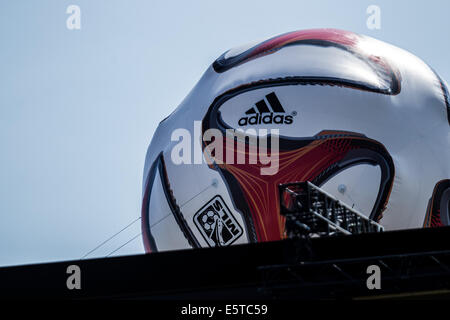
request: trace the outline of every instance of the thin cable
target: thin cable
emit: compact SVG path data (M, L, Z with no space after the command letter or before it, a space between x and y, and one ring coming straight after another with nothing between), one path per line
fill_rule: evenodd
M138 234L128 241L116 249L109 253L106 257L108 257L119 250L120 249L122 248L134 240L138 237L141 236L142 233L140 233Z
M119 234L135 223L137 221L141 219L141 217L139 217L125 227L104 241L96 247L84 255L81 259L83 259L111 240L112 239ZM182 207L184 206L188 203L211 187L215 185L213 181L213 184L205 188L192 197L181 205L179 206ZM107 257L109 256L141 235L143 233L140 233L124 244L119 247L109 254L108 253ZM163 217L150 226L150 228L154 226L163 220L168 216L171 214L168 214Z
M201 194L207 190L214 185L210 185L208 186L199 192L188 200L179 206L181 207L185 206L188 203Z
M106 257L108 257L119 250L142 234L143 233L139 233L139 234L135 236L122 245L120 246L116 249L109 253ZM210 185L201 191L185 202L181 205L179 206L182 207L204 192L208 189L214 185ZM171 214L169 213L161 218L150 226L150 228L151 228L163 220Z
M142 218L140 217L139 217L133 221L125 227L107 239L101 243L96 247L84 255L81 259L83 259L102 246L115 237L122 232L128 228L136 222Z

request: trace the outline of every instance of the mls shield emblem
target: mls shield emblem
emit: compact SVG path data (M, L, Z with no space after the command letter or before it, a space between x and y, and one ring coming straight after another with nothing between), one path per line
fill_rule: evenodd
M242 235L243 231L242 227L238 223L230 211L221 197L217 195L198 211L194 216L194 222L202 235L210 247L223 246L227 246L231 244Z

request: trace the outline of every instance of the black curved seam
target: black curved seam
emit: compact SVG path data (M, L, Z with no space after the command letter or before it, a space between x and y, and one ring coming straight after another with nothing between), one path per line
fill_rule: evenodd
M229 50L221 55L221 56L214 61L213 66L214 70L218 73L222 73L247 62L278 51L286 47L292 46L305 45L313 45L323 47L335 47L346 51L350 51L347 47L341 44L325 40L313 39L305 39L291 42L280 47L270 49L262 52L256 55L246 58L249 54L252 51L263 44L265 41L257 45L234 57L230 58L225 58L226 53L230 51Z
M173 191L170 188L170 186L167 173L163 155L161 154L159 163L159 167L160 177L163 189L168 203L172 213L180 229L190 245L194 248L199 248L201 247L198 241L194 235L187 222L184 218L178 205L177 204L175 199L173 195Z
M219 58L214 61L213 68L217 73L222 73L247 62L280 50L286 47L302 45L310 45L322 47L334 47L345 51L352 54L365 63L372 69L374 69L375 73L380 76L376 68L373 68L371 61L366 57L357 51L353 50L346 46L341 44L325 40L313 39L307 39L305 40L301 40L295 41L277 48L270 49L260 53L259 54L249 58L245 58L249 51L253 50L261 44L254 47L235 57L226 59L224 58L226 53L222 54ZM382 93L387 90L389 95L390 94L396 95L401 91L400 76L390 67L387 73L390 78L390 89L377 89Z
M364 140L354 141L365 148L361 149L355 149L355 152L366 153L360 155L362 164L366 158L368 164L371 162L380 166L381 175L379 191L377 195L377 198L370 216L374 221L378 221L381 219L391 192L395 176L395 167L393 159L385 147L378 141L370 139L371 140ZM365 150L375 153L375 156L368 153Z
M144 195L145 202L143 205L144 207L141 214L147 216L142 220L147 223L142 223L143 231L149 243L150 248L153 253L158 251L155 240L151 232L150 225L151 225L150 221L149 208L151 193L153 187L156 174L156 170L159 164L159 159L162 154L161 152L153 163L150 169L146 184L146 189Z
M449 125L450 127L450 105L448 92L445 84L441 78L439 76L440 86L441 84L441 89L443 94L446 107L447 113L447 117Z
M439 75L432 67L428 65L428 66L434 74L438 80L440 85L441 91L444 99L444 103L446 108L447 114L447 119L450 127L450 105L448 89L443 80Z

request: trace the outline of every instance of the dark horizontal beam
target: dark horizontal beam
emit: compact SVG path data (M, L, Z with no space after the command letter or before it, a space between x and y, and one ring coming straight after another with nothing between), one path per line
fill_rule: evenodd
M287 286L281 279L273 279L274 283L267 284L263 270L275 266L298 266L299 262L310 266L309 272L314 279L319 279L315 284L316 290L309 291L307 298L322 297L327 288L332 288L343 297L349 298L374 294L369 292L362 281L367 266L380 260L392 268L393 272L383 267L382 271L386 278L385 286L377 294L388 294L407 292L415 286L421 290L443 289L449 284L444 273L435 273L430 277L430 266L436 267L433 271L444 270L438 263L429 261L431 250L440 259L439 253L450 250L450 228L424 229L312 239L308 245L298 240L289 240L227 247L166 252L160 253L99 259L79 260L52 263L0 268L0 297L75 298L116 297L123 298L182 298L197 299L212 298L216 299L263 298L274 298L274 290L266 290L273 286L282 297L283 289L287 292L294 290L300 298L310 283L292 280ZM68 276L66 272L68 265L78 265L81 270L81 290L69 290L65 284ZM420 262L422 258L428 260L425 264L421 262L414 269L414 277L407 277L401 273L394 279L395 271L409 270L404 265L392 263L395 259L405 262L416 260ZM337 281L329 266L338 265L346 272L354 276L357 281L352 283L341 278ZM297 275L307 274L299 267ZM318 264L328 267L319 268Z

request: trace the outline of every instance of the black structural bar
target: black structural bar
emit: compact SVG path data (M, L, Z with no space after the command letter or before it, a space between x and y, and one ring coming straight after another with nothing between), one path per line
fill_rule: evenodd
M308 299L323 298L347 299L398 294L427 290L445 292L450 288L449 262L450 240L450 227L438 228L313 238L306 243L303 238L219 248L198 249L99 259L81 260L0 268L0 298L80 298L84 299L101 298L197 299L268 299L288 297L295 297ZM381 270L382 290L369 290L366 285L368 265L378 265ZM78 265L81 271L81 290L69 290L66 285L68 276L67 269L70 265Z

